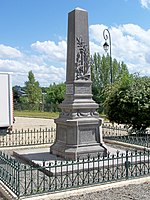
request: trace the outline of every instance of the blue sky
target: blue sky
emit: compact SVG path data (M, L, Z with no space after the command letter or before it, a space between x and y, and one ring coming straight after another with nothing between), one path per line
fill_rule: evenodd
M77 7L80 7L88 11L90 40L90 51L92 55L95 52L104 53L102 46L104 42L103 35L103 29L108 28L111 34L112 40L112 56L118 60L126 63L131 73L138 72L142 75L150 75L150 25L149 21L150 17L150 0L0 0L0 71L9 71L13 72L13 85L23 85L27 78L28 71L32 70L41 86L47 86L51 83L65 81L66 59L66 47L67 27L68 13Z

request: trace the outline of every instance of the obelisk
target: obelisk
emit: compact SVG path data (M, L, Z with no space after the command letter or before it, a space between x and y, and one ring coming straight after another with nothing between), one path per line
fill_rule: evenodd
M77 8L68 14L68 30L67 53L67 59L66 82L66 92L65 99L60 106L62 111L60 114L59 118L55 120L56 126L56 139L53 145L51 146L50 151L52 154L57 155L66 159L77 159L77 157L87 157L88 153L92 156L97 156L98 153L102 155L106 154L106 148L102 146L101 135L100 129L101 121L97 112L98 105L93 101L92 97L92 93L91 86L92 88L91 74L90 63L89 44L88 21L88 13L84 9Z

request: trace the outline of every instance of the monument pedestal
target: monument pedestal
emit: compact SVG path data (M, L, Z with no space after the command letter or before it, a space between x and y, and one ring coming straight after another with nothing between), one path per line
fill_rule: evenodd
M84 158L82 157L87 158L88 154L95 157L99 154L100 154L100 156L106 155L107 151L104 147L101 146L100 141L100 136L99 127L101 123L101 119L92 118L88 119L88 118L77 119L69 120L65 120L62 118L60 118L55 121L56 123L56 140L55 144L51 147L51 152L56 155L63 157L66 159L76 159L77 157Z

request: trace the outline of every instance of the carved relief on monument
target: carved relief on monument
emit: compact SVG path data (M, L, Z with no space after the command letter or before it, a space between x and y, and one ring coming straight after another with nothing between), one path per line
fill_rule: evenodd
M82 111L78 111L77 114L77 116L81 118L84 117L98 117L99 116L97 112L95 111L91 111L87 112L89 111L84 112Z
M78 52L76 56L75 71L75 80L89 80L90 78L90 62L89 51L88 47L83 40L82 37L76 37L77 42Z
M80 131L79 140L80 144L83 144L92 143L96 142L96 138L95 133L96 135L96 129L92 129L88 128L90 129L81 129Z
M91 88L88 86L81 86L79 87L75 87L75 93L78 94L91 94Z
M88 117L86 118L94 117L98 118L99 117L98 113L94 110L85 110L87 111L83 110L79 109L80 110L70 110L62 109L64 110L60 113L60 117L65 118L70 118L74 119L77 118L81 118Z
M73 94L73 84L66 84L66 94Z

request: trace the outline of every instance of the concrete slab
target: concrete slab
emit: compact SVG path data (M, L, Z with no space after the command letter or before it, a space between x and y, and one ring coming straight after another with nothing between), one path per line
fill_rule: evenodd
M140 157L134 156L130 156L129 152L129 156L126 157L126 150L118 149L108 146L107 148L110 153L109 160L106 156L106 159L100 158L101 159L94 158L86 159L82 160L68 161L63 158L58 157L55 155L49 153L51 149L47 148L31 149L21 150L17 150L13 152L14 157L15 157L28 164L37 167L39 167L37 168L48 176L53 176L57 174L59 175L59 174L63 175L64 174L75 173L79 171L90 171L102 168L104 167L108 168L112 167L113 169L115 165L119 167L120 166L124 167L129 166L136 163L136 164L140 164L142 161L146 162L146 160L150 159L145 155L141 155ZM117 158L116 153L118 151L119 151L119 155ZM113 157L111 156L114 155Z
M66 161L65 159L58 156L54 155L50 153L50 148L46 148L48 147L44 148L39 148L29 149L15 150L13 153L14 157L15 155L19 155L23 160L26 159L27 159L38 164L43 162L43 161L47 162L51 162L52 163L57 160L58 161ZM116 154L117 150L118 152L119 150L120 154L127 152L125 150L113 148L114 147L107 146L107 149L110 154L111 155Z
M48 147L44 148L40 148L28 149L17 150L13 151L13 156L20 159L22 161L26 162L30 164L31 162L36 164L40 164L38 165L42 166L42 163L45 162L47 163L48 162L54 163L57 159L57 161L62 161L63 159L55 155L51 154L50 153L50 148L46 148Z
M43 166L43 161L45 166L49 166L49 164L50 162L53 166L56 162L59 164L67 161L65 159L58 156L54 155L50 153L50 148L36 148L34 149L29 149L17 150L13 151L13 156L30 165L41 166ZM120 153L121 154L125 153L125 150L117 149L116 149L112 147L108 146L107 148L110 155L115 154L118 150ZM91 162L89 166L88 163L89 162L85 163L84 166L85 170L86 168L90 167L92 168L93 163ZM81 170L83 166L83 162L82 164L78 165L79 164L75 165L74 166L75 171L76 170L78 166ZM66 171L66 166L65 168L64 166L62 170L62 167L61 170ZM71 163L70 165L70 170L72 170L71 165L72 167ZM98 168L98 164L96 163L95 167L97 166ZM72 163L72 161L68 161L69 164L69 162ZM53 171L52 167L51 170ZM69 169L69 168L67 168L68 171ZM60 169L56 170L59 171ZM86 162L86 158L85 161Z

